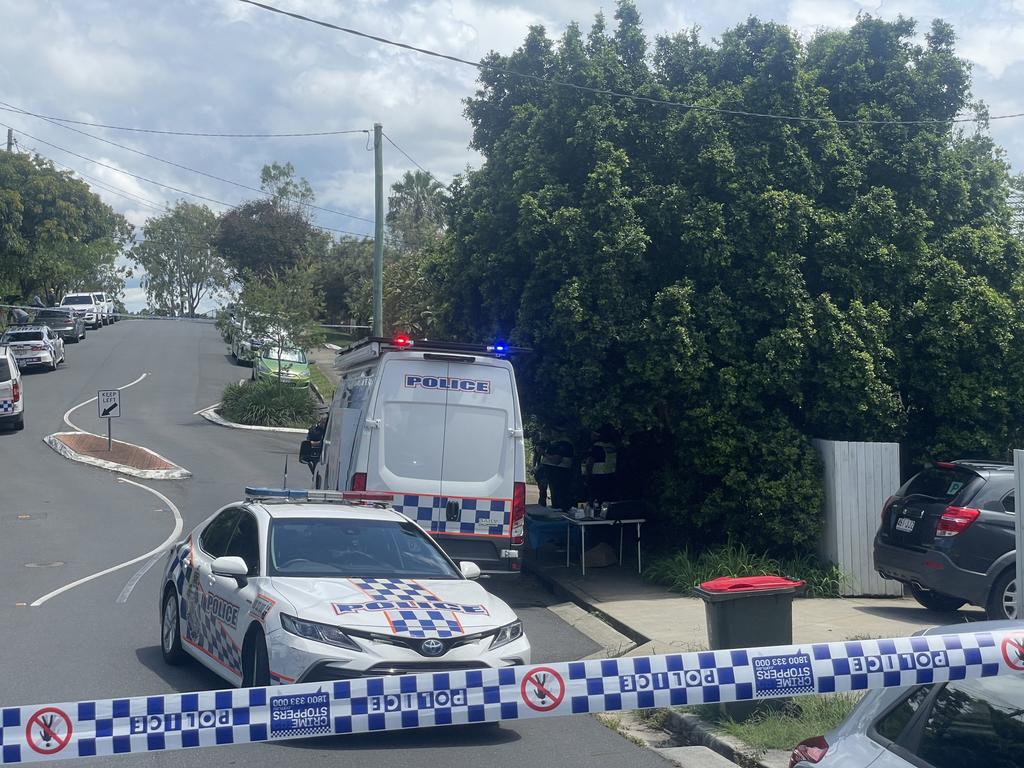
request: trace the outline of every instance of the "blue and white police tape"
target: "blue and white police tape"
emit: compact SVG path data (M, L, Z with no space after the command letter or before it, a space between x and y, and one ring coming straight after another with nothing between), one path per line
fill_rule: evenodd
M0 709L0 764L11 764L66 758L104 756L279 740L592 713L676 705L742 701L822 693L909 686L1000 675L1017 675L1024 683L1024 628L1007 632L985 632L716 651L520 666L494 670L453 671L339 681L6 708Z

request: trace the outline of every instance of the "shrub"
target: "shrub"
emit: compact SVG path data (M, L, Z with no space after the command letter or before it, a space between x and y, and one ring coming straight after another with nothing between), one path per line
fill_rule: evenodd
M315 421L316 406L308 390L287 387L273 380L261 380L239 384L235 383L228 385L224 391L218 412L226 419L247 425L286 427L307 427Z
M722 576L778 575L803 580L807 583L807 597L838 597L847 577L839 568L833 565L822 565L813 555L785 558L774 558L766 554L756 554L743 545L729 544L723 547L707 550L695 555L687 549L658 559L645 571L645 578L667 586L673 591L687 593L702 582Z

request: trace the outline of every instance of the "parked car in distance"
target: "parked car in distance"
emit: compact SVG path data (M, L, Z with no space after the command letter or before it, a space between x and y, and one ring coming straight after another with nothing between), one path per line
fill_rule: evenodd
M8 346L0 344L0 427L10 426L15 430L20 430L24 428L24 392L20 370L13 352Z
M86 337L85 323L82 317L76 314L72 308L57 307L38 311L34 319L36 325L45 325L55 332L64 340L73 343L77 343Z
M93 329L97 329L103 324L102 315L102 308L98 306L92 293L72 293L64 296L59 306L66 307L71 307L83 320L86 325Z
M94 292L93 295L97 305L101 310L103 322L106 325L112 324L117 319L115 312L113 301L108 296L105 292Z
M259 357L254 360L252 379L257 380L268 380L279 381L283 384L299 388L307 388L311 380L311 373L307 359L303 350L292 347L279 348L274 346L265 346L260 352Z
M874 567L884 578L897 580L908 586L915 599L925 607L939 611L952 611L967 603L984 607L989 619L1014 619L1016 614L1014 471L1012 465L979 461L960 460L951 462L938 462L915 475L883 505L880 525L874 541Z
M844 722L826 735L805 740L793 750L789 768L907 768L1020 768L1024 754L1024 688L1019 677L1002 674L995 676L909 687L877 689L868 692ZM978 622L933 628L925 631L925 635L951 635L968 632L1002 631L1021 628L1018 622Z
M20 368L37 365L46 366L53 372L65 360L64 343L61 337L44 325L11 326L0 338L0 345L8 345L14 354Z

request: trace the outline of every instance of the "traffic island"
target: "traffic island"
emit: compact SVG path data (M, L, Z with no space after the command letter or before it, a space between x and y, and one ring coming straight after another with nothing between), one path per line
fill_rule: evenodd
M185 479L191 477L190 472L147 448L117 440L111 441L111 450L107 450L108 442L106 437L83 432L62 432L46 436L43 441L61 455L70 460L144 479Z

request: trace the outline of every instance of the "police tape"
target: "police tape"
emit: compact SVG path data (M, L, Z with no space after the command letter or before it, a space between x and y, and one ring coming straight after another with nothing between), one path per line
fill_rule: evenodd
M909 686L1002 675L1017 675L1024 683L1024 626L1018 630L713 651L519 666L499 669L434 672L327 682L3 708L0 712L0 765L57 759L100 757L202 747L537 718L680 705L733 702Z

